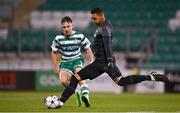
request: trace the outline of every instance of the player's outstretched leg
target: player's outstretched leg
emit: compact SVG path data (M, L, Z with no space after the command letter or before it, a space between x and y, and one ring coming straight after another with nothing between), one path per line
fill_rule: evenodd
M80 88L82 95L82 97L81 98L84 103L86 107L90 107L89 93L89 89L86 83L82 85L81 86L81 90Z
M159 74L156 72L151 72L150 75L152 81L159 81L167 83L169 82L169 80L166 76Z
M132 75L124 77L120 76L114 81L117 83L119 84L117 85L123 86L131 84L134 84L139 83L143 81L156 81L167 82L165 83L169 82L169 79L164 75L159 74L155 72L152 72L148 75Z

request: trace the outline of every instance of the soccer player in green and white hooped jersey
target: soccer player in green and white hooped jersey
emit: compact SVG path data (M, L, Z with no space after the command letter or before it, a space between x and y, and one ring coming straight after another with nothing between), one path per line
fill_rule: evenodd
M59 74L59 78L61 83L64 87L68 86L71 75L72 76L76 73L80 71L83 67L84 61L82 57L81 51L81 47L83 47L86 51L88 59L88 64L92 62L93 60L93 55L92 51L90 47L90 41L81 33L77 32L73 30L73 26L71 18L67 16L66 15L63 19L62 17L61 24L63 33L61 35L57 35L53 41L51 46L52 50L51 55L54 66L54 71ZM84 80L79 82L80 88L82 95L82 97L80 97L80 95L78 91L76 89L76 93L77 101L78 106L81 106L81 98L87 108L88 107L90 106L89 97L89 89L85 81Z

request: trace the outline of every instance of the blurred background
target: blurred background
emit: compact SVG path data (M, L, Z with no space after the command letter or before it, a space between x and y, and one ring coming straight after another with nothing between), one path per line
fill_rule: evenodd
M88 81L89 86L92 91L111 92L119 93L124 92L155 92L159 93L170 92L180 92L180 0L0 0L0 90L31 90L35 91L44 90L56 90L58 91L64 89L60 84L59 86L58 76L53 73L53 68L50 55L51 48L50 48L52 41L55 37L57 35L61 33L60 22L62 17L69 16L72 18L74 25L74 29L83 33L91 42L96 26L91 23L89 11L93 8L98 7L104 9L105 15L111 22L114 28L113 43L112 47L115 52L118 66L124 75L132 74L146 74L153 70L157 71L164 74L170 78L171 82L167 84L152 82L144 82L137 85L133 85L125 87L117 87L107 75L98 77L98 78L92 81Z

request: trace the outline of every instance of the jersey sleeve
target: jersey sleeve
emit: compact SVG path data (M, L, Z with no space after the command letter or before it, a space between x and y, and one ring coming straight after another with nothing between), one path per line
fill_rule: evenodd
M51 47L52 51L55 51L55 53L58 49L59 43L58 45L57 35L54 40L53 39Z
M81 43L81 46L86 49L90 47L91 44L87 37L83 36Z

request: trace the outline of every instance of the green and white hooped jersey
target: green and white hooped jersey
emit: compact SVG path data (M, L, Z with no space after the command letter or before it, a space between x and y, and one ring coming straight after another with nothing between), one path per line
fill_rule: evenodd
M81 47L85 48L85 49L89 48L91 43L90 42L83 34L75 31L73 31L72 35L67 37L68 36L62 35L64 34L60 35L57 35L53 41L51 46L52 50L57 52L61 55L63 60L72 60L82 57L81 51Z

